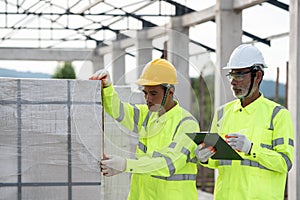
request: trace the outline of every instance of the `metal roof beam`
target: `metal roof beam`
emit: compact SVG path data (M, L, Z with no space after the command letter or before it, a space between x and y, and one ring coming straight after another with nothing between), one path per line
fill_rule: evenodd
M9 11L5 12L0 12L0 15L34 15L41 16L39 15L48 16L46 15L55 16L59 16L66 15L66 11L65 13L57 12L44 12L42 13L38 12L24 11L20 12L12 11ZM79 15L84 17L87 16L102 16L121 17L125 17L129 15L127 14L116 14L103 12L99 13L92 13L78 14L70 12L70 13L67 14L70 16L77 16ZM135 16L140 18L143 19L140 17L173 17L176 15L172 14L134 14Z
M277 0L267 0L266 2L273 5L286 11L289 11L289 5L281 2Z
M251 38L256 41L263 43L269 46L271 46L270 40L268 39L264 39L254 35L248 32L244 31L243 30L243 35L244 35Z
M176 12L176 16L181 16L186 14L189 13L195 12L196 11L188 7L176 2L172 0L164 0L164 1L169 3L175 6Z
M234 0L233 5L233 9L236 10L241 10L252 7L253 6L258 5L266 1L267 0Z
M211 52L215 52L215 49L209 47L203 44L193 40L190 40L190 42L202 47L206 49Z

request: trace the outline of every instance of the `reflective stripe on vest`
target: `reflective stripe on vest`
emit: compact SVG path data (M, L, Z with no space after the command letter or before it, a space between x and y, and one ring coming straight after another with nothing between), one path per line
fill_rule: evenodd
M143 143L139 141L138 146L139 149L145 153L147 152L147 146L143 144Z
M265 144L261 143L260 145L262 148L266 148L270 150L273 150L275 146L279 145L284 144L284 139L282 138L278 138L276 139L275 139L272 141L272 145Z
M167 157L162 154L158 152L154 151L152 157L163 157L166 161L167 165L169 169L169 173L171 177L175 172L175 166L173 164L172 160L168 157Z
M281 153L281 155L284 159L286 163L288 170L288 171L292 168L292 164L289 158L288 159L288 155L287 157L284 153L279 152L280 155Z
M294 140L289 138L288 144L294 147Z
M196 179L196 174L175 174L169 177L156 176L152 176L152 177L165 180L170 181L184 181L188 180L195 181Z
M244 166L248 166L260 168L260 169L271 170L267 168L255 161L250 160L246 159L243 160L239 162L241 162L240 164ZM285 160L286 164L287 164L288 170L290 170L292 166L292 164L289 159L286 155L280 152L279 152ZM219 160L219 166L232 165L232 161L230 160Z
M273 110L272 117L271 115L271 120L269 130L274 130L273 121L273 120L277 114L281 109L285 109L285 107L281 106L276 106Z
M263 166L257 162L255 161L253 161L246 159L241 161L241 165L255 167L257 167L261 169L269 170L269 169Z
M284 144L284 138L278 138L272 141L272 146L274 147L278 145Z
M124 107L122 101L120 104L120 109L119 107L120 113L118 118L115 119L119 122L121 122L124 118Z
M133 104L130 105L132 105L134 110L134 114L133 118L134 124L133 132L138 133L138 125L140 114L140 112L138 108ZM121 122L124 118L124 106L122 102L121 101L120 106L119 111L120 109L119 117L115 119L119 122Z
M192 116L188 116L188 117L183 118L178 124L173 134L172 140L174 140L174 138L178 129L183 122L187 120L191 120L196 121Z
M143 126L145 130L151 113L149 111L146 117L143 122L142 126Z
M186 117L182 119L178 124L173 135L172 141L173 140L179 127L184 121L189 120L196 120L192 117ZM145 153L147 152L147 146L141 142L139 140L138 147L139 149ZM147 124L151 113L149 111L142 125L146 130L146 128ZM169 146L169 148L175 148L176 145L177 144L172 142ZM135 120L138 122L139 119ZM123 106L122 107L123 109ZM123 112L124 114L124 111ZM139 113L138 114L139 116ZM124 119L124 116L123 117Z
M138 133L138 124L140 115L140 111L136 106L132 104L132 105L134 109L134 127L133 132Z
M219 160L219 166L227 165L231 165L232 164L232 160Z
M186 155L187 157L187 158L186 162L189 163L187 162L197 163L197 158L195 157L191 159L190 156L190 151L184 147L182 147L181 152L182 153ZM176 147L176 143L174 142L172 142L169 146L169 148L174 148Z
M186 162L189 163L187 162L197 163L197 159L195 156L192 160L190 157L190 151L184 147L182 147L181 153L185 154L187 157L187 158Z
M261 165L257 162L245 159L243 160L241 160L240 163L241 165L246 166L257 167L263 169L270 170ZM232 160L219 160L219 166L228 166L232 165Z
M167 147L171 148L175 148L176 147L176 143L174 142L173 142Z

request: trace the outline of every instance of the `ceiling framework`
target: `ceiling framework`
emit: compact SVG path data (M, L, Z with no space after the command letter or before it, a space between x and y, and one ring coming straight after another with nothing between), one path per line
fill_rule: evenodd
M1 34L1 43L3 44L9 41L30 41L34 42L34 47L47 48L64 47L67 43L74 42L82 42L81 47L86 47L93 48L101 46L105 46L107 42L112 40L130 37L123 33L129 30L140 30L146 27L153 27L158 25L144 19L145 16L157 18L153 21L158 21L166 17L171 17L176 15L171 8L162 10L162 5L167 6L165 2L161 1L131 1L131 3L125 3L121 6L110 3L112 1L96 1L92 3L88 0L84 1L78 0L75 1L67 0L65 5L59 1L50 1L44 0L30 1L31 5L25 1L2 1L0 13L1 19L5 19L1 23L0 28L4 34ZM151 14L143 10L153 6L157 9L157 14ZM12 18L16 18L18 20L11 21ZM28 35L29 31L35 34ZM176 12L180 10L177 5Z
M168 23L170 17L179 16L188 16L200 12L173 0L133 0L129 1L99 0L68 0L64 1L54 0L0 0L0 47L21 47L50 49L55 48L98 48L110 45L112 40L131 38L130 31L139 30L152 27L165 27ZM270 40L271 36L267 38L261 38L253 33L243 31L243 34L255 41L261 42L267 45L271 45ZM277 0L268 0L267 3L288 11L289 6ZM197 41L191 40L192 43L202 47L211 53L216 51L208 44L204 44ZM235 5L237 9L241 9L241 5ZM153 47L161 52L163 50L155 47ZM214 22L214 16L209 20ZM241 4L245 7L246 4Z

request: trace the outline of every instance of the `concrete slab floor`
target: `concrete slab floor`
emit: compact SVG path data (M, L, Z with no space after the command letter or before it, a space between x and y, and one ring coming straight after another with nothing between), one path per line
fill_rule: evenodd
M213 200L213 194L205 192L201 190L198 190L198 200Z

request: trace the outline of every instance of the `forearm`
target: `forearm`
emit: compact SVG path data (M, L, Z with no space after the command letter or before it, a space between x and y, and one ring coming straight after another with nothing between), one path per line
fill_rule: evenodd
M112 86L110 86L104 89L104 109L106 113L110 115L110 116L121 124L128 129L132 131L138 132L139 129L141 125L142 121L145 117L147 115L148 111L147 107L142 105L131 105L130 103L126 102L122 102Z
M275 149L268 149L259 145L255 144L253 144L250 154L251 155L245 155L244 159L250 159L248 160L254 161L261 165L261 167L265 167L267 169L281 173L287 173L290 168L292 164L290 159L288 157L286 152L277 150Z
M193 165L196 174L196 163L192 163L192 158L195 156L193 152L196 146L191 140L186 137L188 136L183 136L185 141L175 141L171 143L168 147L159 151L153 152L152 157L144 156L136 160L127 159L127 164L126 171L132 173L140 173L158 176L168 177L179 171L187 165Z
M111 116L111 117L116 118L120 115L120 113L119 106L121 102L118 95L115 91L113 86L111 85L105 88L104 87L103 94L104 95L103 102L105 112Z
M169 170L166 164L166 162L165 158L162 157L158 158L150 158L145 156L135 160L131 159L127 159L127 166L125 171L131 173L147 174L150 175L164 176L166 177L171 175Z

